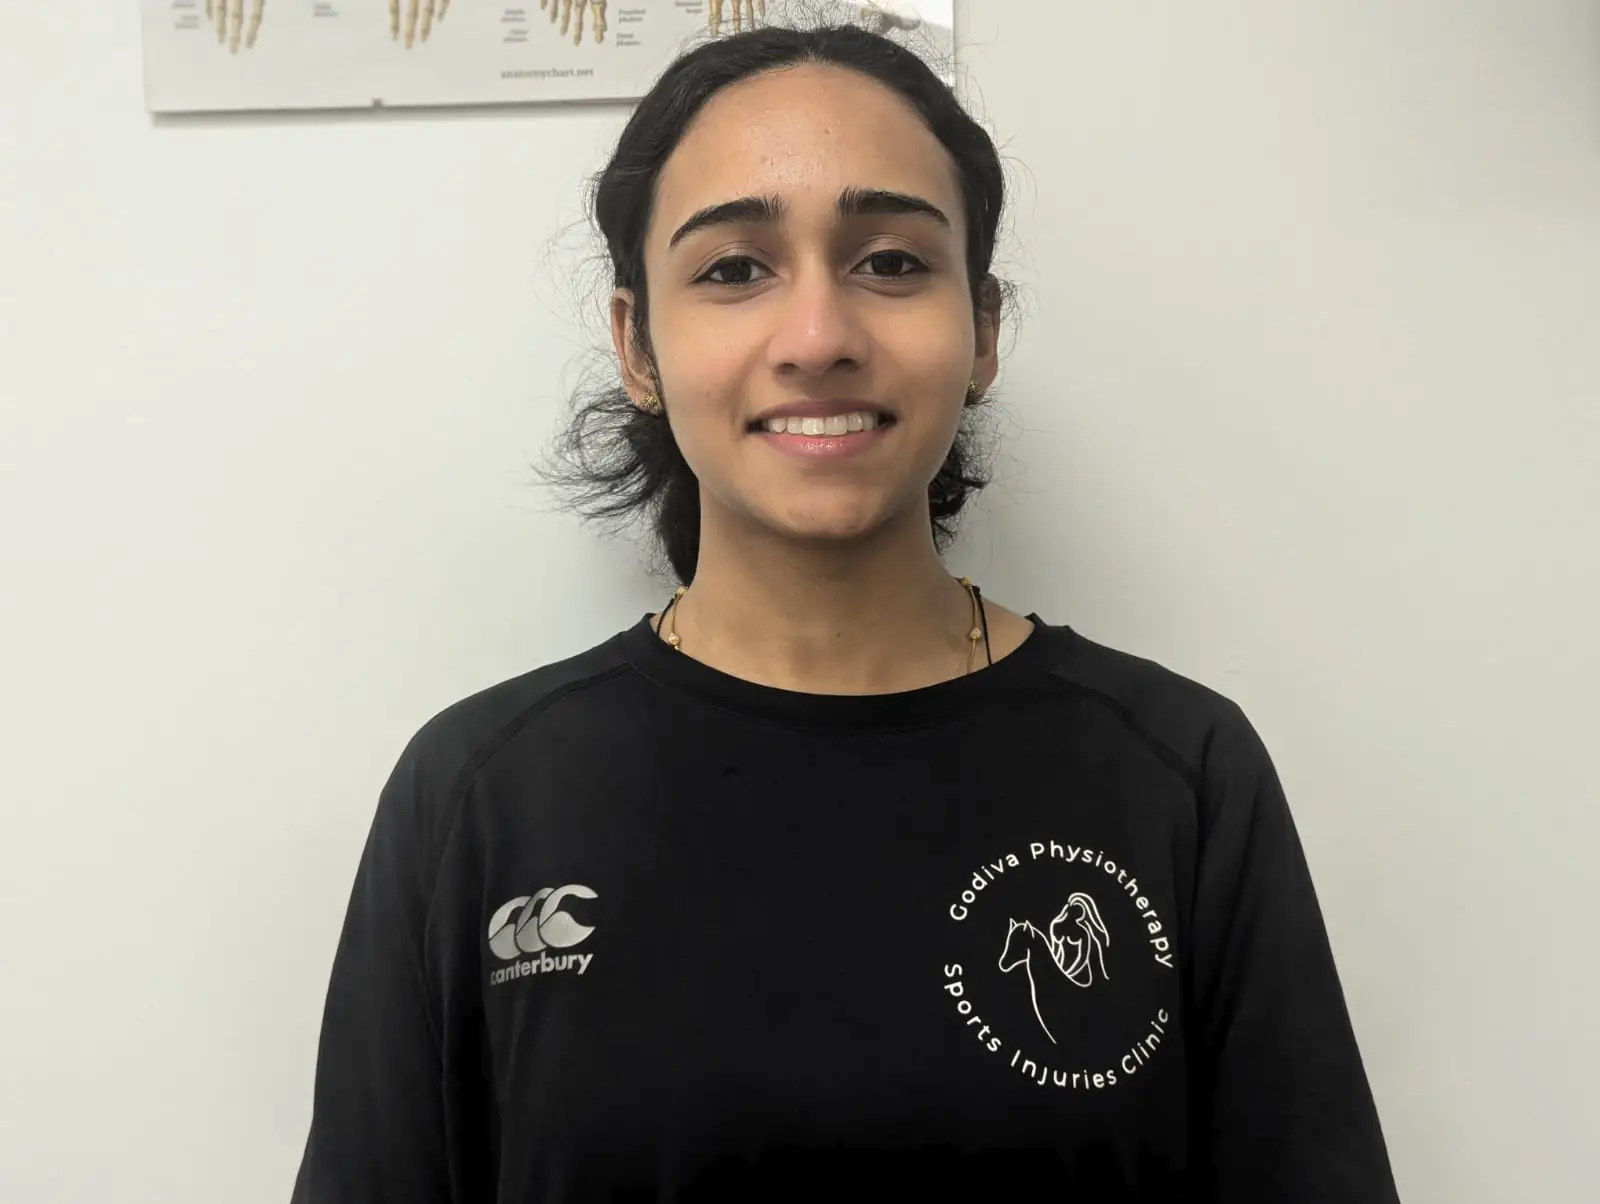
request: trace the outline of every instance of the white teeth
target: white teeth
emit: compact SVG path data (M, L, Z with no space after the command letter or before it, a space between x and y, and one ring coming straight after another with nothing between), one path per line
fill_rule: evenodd
M768 433L812 436L837 436L876 429L880 424L878 415L873 412L861 411L824 418L802 417L775 417L765 420L764 427Z

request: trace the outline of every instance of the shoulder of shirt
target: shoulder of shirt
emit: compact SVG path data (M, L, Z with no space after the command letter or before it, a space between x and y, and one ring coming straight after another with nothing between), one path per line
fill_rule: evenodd
M408 781L413 796L433 795L434 804L448 806L484 764L530 722L565 700L632 671L618 634L584 652L501 681L473 693L445 707L420 726L401 753L394 777Z
M1049 673L1057 684L1107 712L1197 789L1219 759L1266 759L1266 752L1254 727L1239 704L1222 693L1159 662L1097 642L1069 628L1061 628L1067 638Z

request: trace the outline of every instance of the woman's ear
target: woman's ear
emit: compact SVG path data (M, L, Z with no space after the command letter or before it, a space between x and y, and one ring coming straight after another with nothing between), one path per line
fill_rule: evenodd
M610 301L610 321L612 338L624 387L637 405L647 395L660 393L649 356L636 337L636 300L632 289L616 288Z
M990 273L985 276L979 290L978 302L975 308L975 337L972 379L978 387L979 396L986 393L998 374L998 345L1003 309L1003 294L999 281Z

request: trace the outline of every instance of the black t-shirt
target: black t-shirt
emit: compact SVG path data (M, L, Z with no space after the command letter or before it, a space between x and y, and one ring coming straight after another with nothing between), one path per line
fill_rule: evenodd
M990 669L921 690L883 696L813 696L758 686L722 673L664 645L644 621L584 654L479 692L430 720L404 750L378 804L335 957L316 1070L313 1119L294 1197L298 1204L536 1204L589 1200L1051 1199L1381 1203L1396 1199L1385 1147L1302 850L1268 754L1239 708L1204 686L1035 618L1029 639Z

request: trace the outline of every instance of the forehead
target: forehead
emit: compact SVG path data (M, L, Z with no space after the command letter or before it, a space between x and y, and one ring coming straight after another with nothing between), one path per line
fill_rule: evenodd
M797 215L815 207L831 209L845 187L880 188L922 196L955 217L960 211L960 194L951 158L913 108L891 89L857 72L829 65L808 64L764 73L723 89L700 111L665 164L658 181L652 233L674 229L678 222L707 205L747 195L780 195L790 200Z

